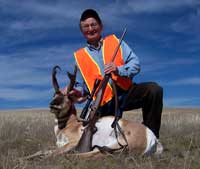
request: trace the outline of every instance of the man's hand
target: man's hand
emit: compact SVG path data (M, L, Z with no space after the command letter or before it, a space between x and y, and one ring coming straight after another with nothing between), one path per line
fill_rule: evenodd
M69 92L69 96L73 101L75 103L82 103L87 100L88 96L82 96L82 95L81 91L74 89Z
M104 68L104 72L105 74L109 74L113 72L113 73L117 75L118 73L118 69L116 65L114 64L116 63L110 62L112 63L105 64Z
M80 91L76 89L71 90L68 94L67 91L68 93L68 90L66 86L65 88L61 90L61 93L64 95L68 95L68 97L70 97L74 103L81 103L87 100L88 96L82 96L82 95L81 91Z

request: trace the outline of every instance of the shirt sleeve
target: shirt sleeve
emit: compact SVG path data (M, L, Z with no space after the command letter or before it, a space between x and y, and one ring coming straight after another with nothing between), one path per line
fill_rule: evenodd
M119 76L130 77L128 78L134 79L132 78L140 72L140 67L139 58L137 56L129 46L123 41L122 41L121 45L123 58L125 63L124 65L118 67L118 72Z

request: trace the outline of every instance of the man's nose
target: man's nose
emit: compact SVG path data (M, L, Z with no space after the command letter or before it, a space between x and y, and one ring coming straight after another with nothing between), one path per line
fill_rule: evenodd
M88 30L91 31L93 30L93 27L90 25L89 24Z

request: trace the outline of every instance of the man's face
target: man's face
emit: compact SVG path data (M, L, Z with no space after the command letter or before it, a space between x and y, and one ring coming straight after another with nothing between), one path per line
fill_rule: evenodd
M88 42L93 43L97 42L100 38L101 37L102 25L99 24L96 19L91 17L92 18L88 18L85 20L80 22L80 28L82 33L87 40Z

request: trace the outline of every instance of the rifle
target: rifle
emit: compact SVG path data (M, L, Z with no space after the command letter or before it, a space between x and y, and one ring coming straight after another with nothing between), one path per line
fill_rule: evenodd
M83 109L82 110L81 115L80 113L80 118L86 120L86 122L89 116L89 114L88 110L92 100L93 100L93 97L96 91L96 90L100 83L100 80L98 79L96 79L94 83L93 89L91 93L88 97L87 101Z
M95 100L93 105L92 105L90 114L89 115L89 120L92 120L96 114L96 112L102 100L103 96L104 93L108 82L111 76L111 74L106 74L100 83L99 86L98 90L96 92L96 100ZM126 28L125 28L121 37L119 43L114 52L112 57L111 62L114 62L116 56L122 41L124 37L126 32Z
M84 130L82 135L75 149L76 150L79 152L86 152L91 151L92 147L92 137L93 135L96 131L97 130L95 126L96 121L98 117L97 116L97 110L99 107L101 103L103 96L104 93L108 82L111 76L111 74L106 74L102 80L101 81L99 85L99 87L95 94L96 98L94 102L91 106L89 113L89 122L85 129ZM126 28L125 28L121 37L119 43L114 52L112 57L111 62L114 62L116 56L121 44L126 32Z

